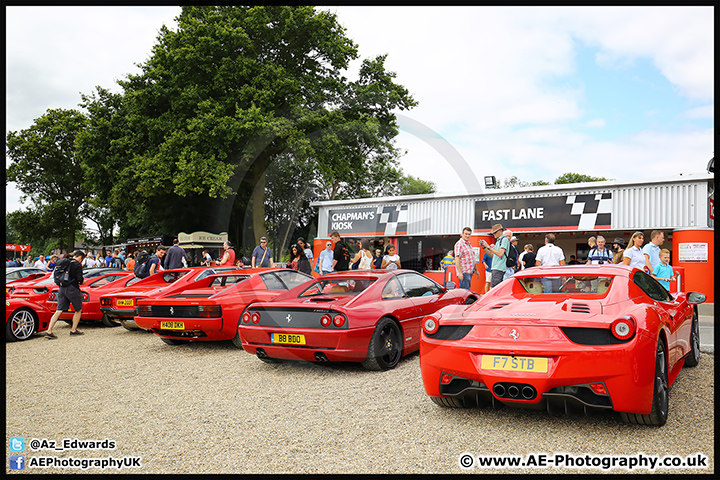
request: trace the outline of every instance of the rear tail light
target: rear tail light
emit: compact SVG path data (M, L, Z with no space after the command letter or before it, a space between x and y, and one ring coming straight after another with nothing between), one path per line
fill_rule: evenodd
M333 324L337 327L341 327L344 325L345 321L345 316L341 314L337 314L333 319Z
M441 376L441 383L444 384L449 384L452 380L452 375L443 373Z
M249 323L251 320L251 315L249 312L245 312L242 317L243 322L245 323Z
M83 292L82 299L83 302L88 302L89 300L89 294L85 292Z
M104 307L111 307L112 305L112 299L110 298L101 298L100 301L100 305ZM54 300L55 295L56 294L52 293L53 299Z
M321 317L320 322L323 327L327 327L331 325L332 321L332 319L330 315L328 314L326 314Z
M423 327L426 334L431 335L437 332L439 328L439 319L434 316L426 316L423 322Z
M56 292L51 292L48 296L47 301L55 302L56 300Z
M198 318L217 318L222 317L222 309L220 305L200 305L198 308Z
M619 318L612 322L611 327L612 334L617 338L621 340L625 340L632 337L634 335L636 328L636 324L632 316L624 316Z
M150 305L143 305L138 307L138 315L140 316L144 316L151 317L152 315L152 306Z
M256 312L252 314L251 318L252 322L256 324L259 323L260 319L260 314L257 312Z

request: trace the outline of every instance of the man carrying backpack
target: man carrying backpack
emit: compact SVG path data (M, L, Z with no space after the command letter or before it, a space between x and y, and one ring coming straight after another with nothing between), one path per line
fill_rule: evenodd
M58 261L53 274L55 282L60 287L57 296L57 309L51 318L48 328L45 335L45 339L57 339L56 335L52 333L54 326L62 313L69 311L71 304L74 311L70 335L83 335L83 332L77 330L78 325L81 318L82 312L83 295L78 286L84 282L82 263L84 259L85 255L80 249L73 253L72 260L66 256Z
M506 261L507 269L504 275L503 280L508 278L514 274L518 269L518 265L519 251L517 247L518 239L512 235L512 231L508 229L504 231L504 235L509 239L510 243L510 247L507 253L507 257Z

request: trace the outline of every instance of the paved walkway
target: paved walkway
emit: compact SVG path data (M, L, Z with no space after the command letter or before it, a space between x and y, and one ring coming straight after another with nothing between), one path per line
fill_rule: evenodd
M700 341L700 348L702 353L714 354L714 304L710 303L699 305L698 309L699 317Z

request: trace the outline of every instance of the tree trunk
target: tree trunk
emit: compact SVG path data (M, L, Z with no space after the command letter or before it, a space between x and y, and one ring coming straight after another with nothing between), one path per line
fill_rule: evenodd
M253 165L253 176L255 187L252 194L251 201L253 229L255 237L255 244L259 245L260 238L267 235L265 223L265 207L264 203L265 197L265 174L267 159L267 153L262 151Z

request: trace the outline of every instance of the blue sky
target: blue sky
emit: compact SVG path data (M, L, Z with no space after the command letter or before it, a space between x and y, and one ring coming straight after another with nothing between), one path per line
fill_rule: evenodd
M631 182L705 171L706 164L714 154L714 9L710 7L372 7L321 7L336 13L348 36L357 43L361 59L387 53L386 68L397 73L396 81L407 87L419 104L410 111L398 112L403 126L395 144L407 152L400 162L404 172L435 182L440 193L466 192L471 184L456 162L459 157L479 180L490 174L501 180L514 175L525 181L542 180L551 182L562 173L573 172ZM119 92L116 80L139 71L135 65L147 59L162 24L174 29L179 7L6 7L7 53L6 76L7 132L27 128L49 108L78 108L81 93L91 93L97 85ZM24 208L12 183L6 190L6 212ZM353 79L361 60L352 63L347 76ZM411 130L425 132L418 138Z

